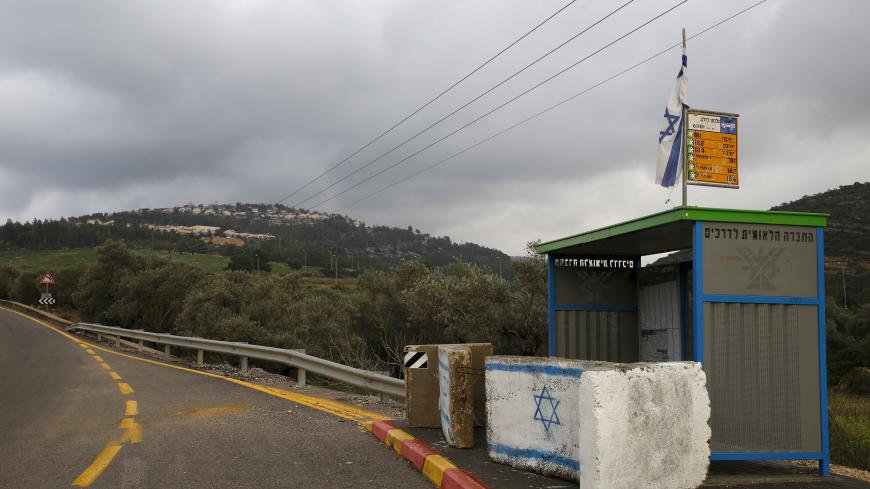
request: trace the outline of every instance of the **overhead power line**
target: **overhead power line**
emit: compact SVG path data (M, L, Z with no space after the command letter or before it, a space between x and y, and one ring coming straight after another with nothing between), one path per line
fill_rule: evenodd
M447 88L387 129L343 159L334 165L306 183L277 202L279 204L287 200L346 162L373 144L421 111L436 101L483 68L538 29L577 1L578 0L570 0L570 1L525 33L516 39L480 65Z
M678 42L637 63L558 102L512 125L474 143L414 173L381 188L337 209L341 211L352 207L361 202L378 195L385 191L404 183L457 157L490 141L579 97L655 59L680 46L682 42ZM697 38L760 5L768 0L761 0L753 4L687 38L687 41Z
M465 103L459 107L400 143L392 148L326 187L310 195L306 198L294 204L293 207L298 207L306 202L330 189L397 150L438 125L475 102L554 53L604 21L635 1L636 0L629 0L623 4L541 56L526 65L522 68L480 94Z
M476 123L547 83L603 51L677 8L689 0L683 0L676 4L596 50L533 86L464 125L418 150L362 180L340 192L310 207L310 209L316 208L363 184L414 157Z

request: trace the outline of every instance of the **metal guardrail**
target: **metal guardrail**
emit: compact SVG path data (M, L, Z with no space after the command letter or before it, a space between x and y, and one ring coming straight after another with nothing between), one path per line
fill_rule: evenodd
M117 342L122 338L136 339L141 347L143 341L165 345L165 353L169 353L168 346L182 347L197 350L197 364L201 366L204 351L240 356L242 369L246 371L248 358L274 362L299 369L297 380L301 387L305 385L306 371L340 382L379 393L405 399L405 381L385 375L348 366L306 354L301 351L276 348L233 342L228 342L192 337L187 337L85 323L71 323L59 317L13 301L0 300L0 303L29 314L38 315L67 329L84 331L115 338Z
M229 342L192 337L187 337L85 323L72 323L66 330L80 330L117 338L130 338L141 342L146 341L163 345L187 348L197 350L197 363L202 364L202 352L206 351L239 356L244 370L249 358L280 363L300 370L298 381L303 385L306 371L337 381L372 391L401 398L405 398L405 382L400 379L348 366L293 350L261 346L244 343Z

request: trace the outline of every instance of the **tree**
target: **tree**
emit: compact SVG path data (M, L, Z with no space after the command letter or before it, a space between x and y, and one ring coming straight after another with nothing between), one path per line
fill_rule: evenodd
M177 329L177 319L186 297L192 290L200 287L204 278L202 269L183 263L167 262L128 277L121 285L122 292L115 302L106 310L106 319L125 327L140 328L161 333L174 333Z
M143 270L146 264L143 258L132 253L124 242L108 240L104 245L97 248L97 260L85 273L79 281L78 288L73 297L83 318L92 321L103 321L107 310L123 293L121 286L133 275Z

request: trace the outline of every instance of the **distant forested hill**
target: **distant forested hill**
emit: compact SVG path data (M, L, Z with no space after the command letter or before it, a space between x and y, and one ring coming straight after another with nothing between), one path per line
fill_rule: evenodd
M826 256L864 261L870 259L870 182L856 183L820 193L803 197L794 201L775 206L772 210L803 212L819 212L831 214L825 234Z
M406 260L418 260L437 267L446 266L457 259L480 265L494 272L501 270L505 277L512 275L509 256L497 250L472 243L458 243L445 236L433 236L412 227L371 226L342 215L321 213L267 204L235 204L188 205L177 207L95 214L58 220L39 220L23 223L8 221L0 229L0 250L46 250L99 246L108 239L125 240L131 247L181 252L232 255L243 253L256 254L298 269L305 264L312 269L333 269L337 257L340 275L368 268L388 268ZM232 238L238 246L229 246L227 238Z

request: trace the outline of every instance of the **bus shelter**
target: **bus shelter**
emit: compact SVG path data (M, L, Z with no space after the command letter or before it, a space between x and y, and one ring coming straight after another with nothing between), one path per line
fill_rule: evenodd
M825 214L719 209L686 206L537 245L535 250L548 258L549 356L616 362L697 360L704 368L711 405L711 460L819 460L820 474L829 476L829 459L825 341L824 240ZM653 262L641 267L641 256Z

